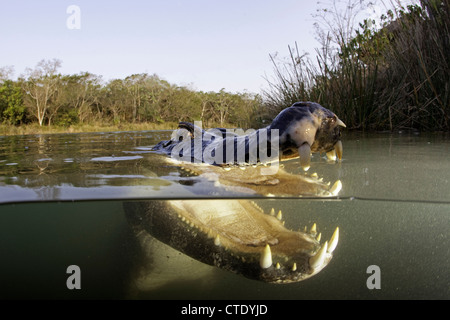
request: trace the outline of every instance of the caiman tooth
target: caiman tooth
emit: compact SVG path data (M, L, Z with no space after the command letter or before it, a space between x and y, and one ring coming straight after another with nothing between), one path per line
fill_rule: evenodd
M221 244L220 238L219 235L216 235L215 240L214 238L214 243L216 246L220 246Z
M342 127L346 128L346 126L344 122L337 117L336 118L336 123L338 126L342 126Z
M262 211L261 207L254 201L251 201L251 203L255 208L260 210L261 211Z
M273 216L275 215L275 211L273 207L270 212L270 215Z
M272 264L272 259L271 250L269 244L266 244L260 259L260 267L264 269L265 269L269 268Z
M332 253L335 249L338 243L339 235L339 227L337 227L332 236L330 240L330 241L327 252L330 253Z
M298 152L300 157L300 164L304 171L307 171L310 167L311 149L309 144L305 142L298 148Z
M329 191L333 196L337 196L341 190L342 188L342 182L339 180L337 180L330 189Z
M311 228L310 231L311 234L313 234L317 233L317 228L316 223L314 223Z
M282 217L282 212L280 209L276 217L276 218L281 221Z
M321 239L321 233L319 233L316 238L316 239L319 243Z
M292 271L296 271L297 270L297 266L295 262L294 263L292 267Z
M336 159L336 151L334 150L332 150L326 153L327 159L331 161L335 161Z
M342 159L343 151L343 146L341 140L339 140L339 142L338 140L334 146L337 158L340 160Z
M322 266L325 260L326 254L327 252L328 242L325 242L324 244L314 256L310 257L309 262L311 268L314 269L318 267Z
M276 269L280 269L281 267L279 263L277 262L275 267Z

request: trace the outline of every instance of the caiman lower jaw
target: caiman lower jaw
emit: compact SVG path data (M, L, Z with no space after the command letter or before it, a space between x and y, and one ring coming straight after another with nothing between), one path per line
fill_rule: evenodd
M298 232L286 229L282 220L281 210L276 216L274 210L269 214L264 214L260 207L251 201L245 200L171 200L163 201L130 202L124 205L130 222L144 229L152 236L199 261L227 270L237 273L249 278L274 283L285 283L301 281L319 272L330 262L334 250L338 242L339 230L335 231L330 241L320 244L321 234L317 234L316 224L307 232Z

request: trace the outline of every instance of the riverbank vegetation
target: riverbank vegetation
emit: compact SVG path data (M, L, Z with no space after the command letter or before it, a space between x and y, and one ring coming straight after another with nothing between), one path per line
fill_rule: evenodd
M297 45L289 48L289 58L286 62L273 59L275 70L275 78L269 81L269 87L264 96L266 112L270 117L278 113L281 108L295 101L306 100L316 101L333 110L346 123L348 128L362 130L387 130L410 129L424 131L450 131L450 19L449 2L445 0L423 0L418 4L404 7L398 6L394 7L381 16L379 20L366 19L356 27L351 21L361 1L350 1L343 11L337 11L336 0L323 9L317 17L316 24L321 45L313 59L300 53Z
M205 127L221 126L228 127L256 128L268 124L279 111L297 101L315 101L332 110L347 124L348 129L365 130L388 130L411 129L425 131L450 131L450 67L449 4L447 0L423 0L418 4L404 8L398 4L376 19L366 19L359 24L355 18L364 1L354 0L343 0L345 6L337 6L338 0L332 0L321 9L315 18L317 34L320 45L314 57L301 53L297 44L288 47L288 59L280 59L271 54L274 67L274 77L267 79L268 87L261 94L199 91L185 86L178 86L158 77L146 73L130 75L124 79L103 81L102 77L88 72L66 75L58 73L62 61L57 59L40 61L34 68L29 68L15 80L11 79L13 67L0 67L0 135L63 132L169 129L174 129L179 121L202 121Z
M87 72L73 75L64 75L56 72L61 65L61 60L41 60L34 69L27 69L25 73L15 81L8 79L7 75L12 69L3 68L3 79L0 85L0 117L2 124L0 130L7 132L59 132L63 131L74 132L89 130L90 131L148 129L174 129L179 121L188 121L201 120L207 125L226 126L230 123L243 126L248 125L250 115L261 103L259 96L247 93L211 92L196 91L186 87L177 86L161 79L157 75L135 74L122 79L114 79L105 83L99 76Z

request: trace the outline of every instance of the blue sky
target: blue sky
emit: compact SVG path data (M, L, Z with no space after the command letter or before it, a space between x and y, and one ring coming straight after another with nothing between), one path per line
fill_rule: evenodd
M14 66L16 77L25 71L25 67L35 67L40 60L56 58L62 60L61 74L71 74L87 71L102 76L105 81L115 78L122 78L135 73L155 73L165 80L178 85L189 85L196 90L217 91L222 88L231 92L242 92L246 91L258 93L268 85L263 76L271 76L273 68L268 55L278 52L280 56L288 56L287 46L297 42L301 51L311 52L319 44L315 41L312 15L318 7L316 1L306 0L220 0L158 0L139 1L135 0L109 1L54 0L50 1L22 0L2 1L0 8L0 66ZM80 29L68 29L66 22L70 15L66 11L71 4L80 7Z

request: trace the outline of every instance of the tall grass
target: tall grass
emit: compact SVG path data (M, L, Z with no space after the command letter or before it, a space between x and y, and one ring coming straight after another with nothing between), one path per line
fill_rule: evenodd
M429 131L450 131L450 69L449 2L445 0L428 0L405 8L397 6L380 17L381 28L376 28L373 20L364 20L350 37L345 39L340 36L344 33L337 30L330 30L324 35L321 49L316 50L315 60L299 53L298 46L289 47L289 57L287 61L279 62L272 57L274 65L274 80L268 80L269 88L264 92L266 113L270 117L295 101L304 100L316 101L333 110L351 129L370 130L387 130L410 129Z

